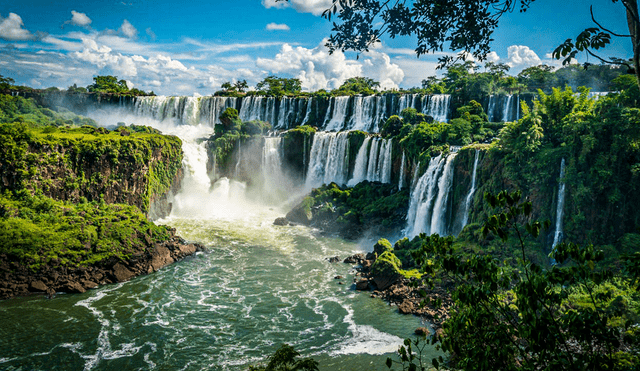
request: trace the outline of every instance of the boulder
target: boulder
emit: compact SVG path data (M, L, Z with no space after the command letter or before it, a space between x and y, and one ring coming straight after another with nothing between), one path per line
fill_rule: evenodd
M30 292L31 291L42 292L46 292L48 288L41 280L35 280L37 281L32 281L29 287Z
M371 273L373 276L373 281L379 290L384 290L398 281L403 276L400 272L401 262L391 251L387 251L378 257L371 267Z
M343 262L349 264L361 264L361 263L364 259L364 254L356 254L345 258Z
M326 259L331 263L336 263L340 261L340 258L338 256L334 256L336 257L331 257Z
M171 256L169 249L162 245L156 245L156 247L152 253L151 267L156 271L174 262L174 260Z
M419 327L413 332L417 335L422 336L426 336L430 334L430 332L427 328L423 327Z
M365 291L369 290L370 288L369 280L365 279L363 279L356 282L356 290Z
M128 280L135 276L136 275L127 268L127 267L120 263L118 263L113 266L113 275L115 278L117 282L123 282Z
M279 226L287 226L289 225L289 221L284 217L278 217L280 218L276 218L273 224Z
M313 198L307 196L286 215L286 219L292 222L301 224L306 225L310 225L313 219L313 214L311 208L313 204Z
M399 306L398 304L398 309L401 314L412 314L415 312L416 308L415 304L411 301L405 299Z
M69 281L62 286L62 290L65 292L72 293L82 293L86 292L86 290L81 284L76 281Z

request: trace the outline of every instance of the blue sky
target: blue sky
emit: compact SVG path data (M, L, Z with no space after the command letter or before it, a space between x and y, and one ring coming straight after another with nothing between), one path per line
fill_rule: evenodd
M302 79L304 90L333 89L349 77L366 76L381 82L384 88L419 86L422 79L441 72L435 70L438 55L414 56L415 39L409 38L385 39L379 47L357 58L354 52L329 54L323 45L332 24L319 16L332 0L292 0L288 3L276 3L272 0L247 0L200 2L181 2L161 0L46 1L22 0L0 2L0 75L14 78L17 83L42 88L53 86L64 88L74 84L85 86L92 83L92 76L110 74L126 80L135 87L168 95L212 94L223 82L246 79L251 87L269 74ZM598 4L594 9L598 21L619 33L627 33L623 6L608 0L536 0L524 15L516 12L503 16L495 35L489 60L510 64L514 75L524 68L542 63L559 66L560 62L549 59L553 49L567 38L573 38L584 28L593 26L589 13L589 4ZM606 54L622 57L631 57L631 46L627 40L619 40L612 45Z

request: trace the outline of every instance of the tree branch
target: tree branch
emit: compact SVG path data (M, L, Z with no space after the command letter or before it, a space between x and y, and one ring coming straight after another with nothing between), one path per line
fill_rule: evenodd
M593 9L593 5L591 5L590 8L591 17L593 22L597 25L603 30L615 36L620 37L633 37L630 35L624 35L618 34L604 27L598 22L596 20L594 16Z

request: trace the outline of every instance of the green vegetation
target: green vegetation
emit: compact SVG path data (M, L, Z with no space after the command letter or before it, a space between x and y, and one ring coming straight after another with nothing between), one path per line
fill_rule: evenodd
M75 114L63 108L59 108L55 111L48 108L38 106L33 100L18 96L13 96L6 94L0 94L0 123L25 123L32 127L39 126L71 126L76 125L80 126L85 125L97 126L94 120L81 116Z
M45 196L33 195L28 191L22 190L15 192L5 191L0 197L0 253L9 259L36 271L45 266L71 268L99 264L113 259L128 260L134 253L154 247L147 242L150 238L157 243L170 239L169 227L158 226L148 220L136 207L118 204L109 205L102 201L73 203L57 201Z
M296 78L282 78L272 75L267 77L260 82L256 85L256 89L261 93L265 95L274 96L280 97L284 95L298 95L301 91L301 81Z
M7 180L2 187L13 191L28 190L61 199L76 201L83 197L91 201L98 201L102 195L109 202L129 203L137 206L144 212L148 211L150 201L165 194L169 190L181 167L182 156L180 140L176 137L161 135L154 129L139 126L121 127L111 132L103 128L84 126L77 128L46 126L33 127L21 122L0 125L0 173Z
M129 88L125 80L118 80L118 77L107 75L109 76L97 76L93 78L94 83L88 86L87 87L87 91L92 92L106 94L112 94L124 96L138 96L155 95L153 92L147 93L141 90L134 88ZM77 88L73 90L77 92Z
M559 264L547 269L528 259L525 237L537 238L544 224L531 220L532 203L520 201L521 194L502 192L496 195L486 194L487 203L498 211L487 220L482 230L483 235L493 234L503 242L520 250L517 263L501 261L490 255L470 254L456 248L453 237L421 236L422 246L413 255L431 285L445 279L455 282L455 290L452 295L456 309L443 325L444 336L434 338L442 349L449 353L452 367L470 370L558 369L563 370L631 370L640 360L640 339L637 329L640 301L636 285L626 277L614 278L612 272L597 262L603 261L604 253L590 246L581 247L574 244L559 244L552 255ZM436 368L441 361L433 361Z
M375 89L380 87L380 83L370 78L362 77L356 77L348 79L337 89L332 92L336 95L354 95L358 94L369 95L376 94L378 91Z
M392 233L404 225L409 198L408 190L397 191L397 185L376 183L364 181L351 188L341 189L337 184L332 183L313 190L308 201L308 207L312 214L315 222L327 226L327 231L336 232L348 238L356 238L362 233L371 228L375 228L378 234Z
M293 347L287 344L283 344L273 355L269 357L269 361L267 365L249 366L249 371L318 371L318 362L311 358L297 359L300 355Z
M215 133L210 139L210 143L209 148L215 153L216 165L223 169L228 168L229 163L236 148L241 144L251 139L259 138L269 130L271 129L271 125L267 122L257 121L242 122L239 118L237 110L233 108L226 108L224 112L220 115L221 124L216 124Z

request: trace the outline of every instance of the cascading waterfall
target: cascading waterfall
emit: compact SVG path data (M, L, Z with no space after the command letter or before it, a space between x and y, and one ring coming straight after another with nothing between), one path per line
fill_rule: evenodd
M310 154L310 160L306 178L306 187L308 189L332 182L339 184L345 184L348 173L348 132L339 132L335 133L329 132L317 132L314 136Z
M443 172L438 182L438 195L434 204L430 231L431 234L436 233L440 235L447 235L447 202L452 187L453 173L453 163L457 153L451 153L446 159Z
M342 129L344 124L347 117L347 112L349 97L344 97L333 97L332 111L327 110L327 116L331 112L331 117L325 120L326 125L325 130L330 131L338 131Z
M402 190L403 186L405 182L405 163L406 159L405 156L405 152L403 151L402 155L400 171L399 176L399 181L398 190Z
M281 182L284 177L282 173L282 162L280 152L281 151L282 137L263 137L262 166L262 175L264 182L263 189L267 191L280 188Z
M428 104L425 104L422 112L433 117L435 121L444 122L448 121L448 114L451 96L447 94L443 94L439 95L433 95L429 96L428 100Z
M474 165L473 170L470 190L465 199L465 205L464 212L462 217L461 230L467 225L471 203L473 198L473 196L476 190L476 182L477 168L479 156L480 151L476 149L475 152Z
M443 155L431 158L427 169L423 175L416 181L410 196L410 202L407 217L407 227L404 232L405 235L411 238L423 232L430 234L430 231L426 230L430 228L431 224L431 213L434 195L437 191L437 180L441 172L444 162Z
M505 103L504 106L502 114L502 121L506 122L512 120L510 120L512 116L511 113L511 103L513 99L513 95L509 94Z
M496 121L495 112L496 100L496 96L494 95L490 95L488 104L487 108L487 112L489 119L490 122L494 122Z
M556 220L554 238L552 248L553 249L561 242L563 235L562 226L563 228L563 223L562 223L564 207L565 195L565 183L564 179L565 173L565 160L563 157L561 161L559 180L558 197L557 201Z
M353 186L358 183L366 179L367 175L368 162L369 158L368 154L369 144L371 140L371 136L367 136L364 140L359 149L356 157L352 179L349 181L348 185Z
M129 103L121 102L123 108L128 109L138 116L144 116L161 121L172 119L179 123L191 125L203 124L212 127L220 122L219 117L226 108L234 108L238 110L240 120L245 121L257 120L269 122L275 130L285 130L303 124L314 125L325 131L360 130L374 133L380 131L380 122L390 116L399 114L405 108L414 108L418 111L431 116L438 121L447 122L451 95L435 95L423 96L419 94L405 94L398 97L392 95L391 104L388 104L388 94L365 96L342 96L329 98L321 97L298 98L284 97L279 98L254 95L242 97L223 97L219 96L197 97L172 97L164 96L136 97ZM330 100L328 105L319 105L314 103L326 99ZM314 107L325 107L311 116Z
M447 228L447 205L452 185L453 178L454 160L458 153L451 153L445 156L440 155L431 159L428 167L425 172L415 184L410 196L410 202L407 217L407 226L404 231L405 235L411 238L421 233L445 235L448 233Z

